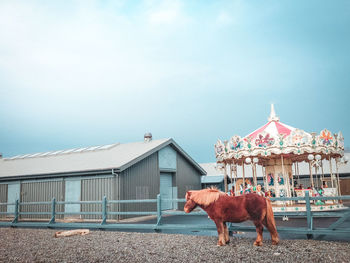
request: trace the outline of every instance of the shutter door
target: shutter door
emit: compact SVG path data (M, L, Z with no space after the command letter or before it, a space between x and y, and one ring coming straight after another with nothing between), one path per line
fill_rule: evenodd
M172 199L173 195L172 182L172 175L169 173L161 173L160 176L160 190L161 198L164 199ZM170 201L162 201L161 205L161 209L164 210L169 210L173 208L172 206L172 202Z

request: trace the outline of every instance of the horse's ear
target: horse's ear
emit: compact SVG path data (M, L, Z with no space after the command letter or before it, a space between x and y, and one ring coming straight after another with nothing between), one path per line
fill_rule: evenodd
M187 191L186 194L185 199L188 200L189 200L192 193L192 191Z

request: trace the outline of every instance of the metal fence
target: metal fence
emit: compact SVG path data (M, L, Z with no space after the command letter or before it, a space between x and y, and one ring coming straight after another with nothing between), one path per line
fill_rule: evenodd
M65 228L114 229L138 229L140 230L149 229L157 231L166 230L216 230L215 225L185 224L163 224L162 219L165 215L182 216L207 215L204 211L198 211L187 214L182 211L163 211L161 205L163 201L168 201L176 203L184 203L186 199L161 199L161 195L157 195L157 199L137 200L109 200L105 197L100 201L89 201L69 202L57 201L54 197L51 202L20 202L17 200L13 203L0 203L0 206L14 206L14 212L0 212L0 215L4 215L9 216L10 221L4 220L0 221L0 227L32 227ZM304 197L271 198L272 201L305 201L306 211L294 212L283 212L275 213L275 217L299 217L306 218L306 227L277 227L278 233L306 234L308 238L313 238L314 235L332 235L341 236L350 234L350 228L342 225L348 220L350 220L350 209L336 212L315 212L311 210L311 203L320 200L350 200L350 196L324 197L312 197L306 192ZM111 204L133 204L135 203L155 203L158 208L154 211L136 211L131 212L115 211L109 209ZM126 223L122 221L117 222L106 219L112 215L118 215L141 216L152 215L157 217L156 223ZM77 204L81 205L92 204L98 204L102 209L97 212L69 212L57 211L56 208L67 204ZM57 215L61 216L72 215L77 215L81 216L88 215L100 216L100 220L92 222L60 222L55 220ZM339 219L325 228L318 228L314 226L313 221L314 217L334 217ZM34 206L36 205L46 205L51 206L51 212L39 212L29 211L22 212L20 206ZM22 215L45 215L50 217L49 221L33 221L21 220ZM229 231L256 231L255 226L246 226L234 224L229 224Z

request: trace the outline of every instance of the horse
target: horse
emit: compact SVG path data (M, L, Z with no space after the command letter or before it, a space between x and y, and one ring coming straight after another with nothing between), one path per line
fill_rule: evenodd
M186 192L186 203L184 207L184 212L189 213L198 206L205 210L209 217L211 219L215 222L218 234L217 246L223 246L229 243L229 235L226 222L230 222L239 223L248 220L252 220L256 228L257 237L254 243L255 246L261 246L263 239L263 225L267 228L270 233L273 246L279 244L279 239L277 231L272 208L270 200L254 193L251 193L239 196L230 196L216 189L204 189L202 190L191 190Z

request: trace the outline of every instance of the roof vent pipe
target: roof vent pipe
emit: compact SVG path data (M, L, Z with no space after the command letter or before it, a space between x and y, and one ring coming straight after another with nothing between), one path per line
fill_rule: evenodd
M146 142L150 142L152 139L152 134L148 132L149 133L145 133L144 137L144 141Z

